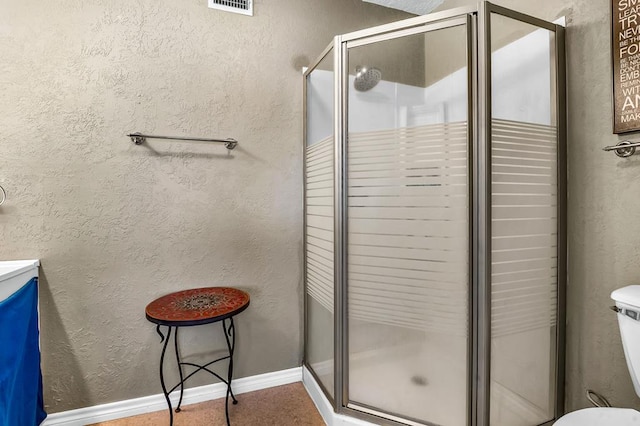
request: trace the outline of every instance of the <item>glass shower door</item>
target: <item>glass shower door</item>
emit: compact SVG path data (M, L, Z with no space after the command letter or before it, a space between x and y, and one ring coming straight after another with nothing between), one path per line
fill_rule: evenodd
M347 54L344 66L348 69L345 162L346 252L347 344L347 407L392 419L411 419L422 424L462 426L467 424L469 395L470 203L470 126L468 122L470 97L469 18L465 17L446 22L347 42Z
M305 85L306 113L304 165L305 197L305 301L305 362L329 396L333 397L334 389L334 295L335 291L334 280L334 134L334 87L333 50L331 48L314 68L307 72Z
M558 361L558 330L559 281L564 277L559 240L559 174L558 170L560 138L558 108L556 33L554 25L492 6L489 18L491 81L490 153L491 163L491 230L490 337L491 343L490 426L537 426L555 418L557 401L556 388Z

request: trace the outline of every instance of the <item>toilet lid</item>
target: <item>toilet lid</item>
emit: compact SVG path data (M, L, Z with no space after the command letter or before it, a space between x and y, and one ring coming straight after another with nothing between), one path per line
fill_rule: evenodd
M588 408L569 413L559 419L553 426L631 426L640 425L640 412L632 409L614 408Z

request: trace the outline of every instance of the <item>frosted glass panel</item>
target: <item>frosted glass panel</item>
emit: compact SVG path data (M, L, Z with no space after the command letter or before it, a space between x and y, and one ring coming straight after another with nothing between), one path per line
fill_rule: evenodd
M306 214L305 239L306 323L307 331L305 344L306 362L318 378L329 395L333 396L334 390L334 188L334 139L333 135L334 93L333 51L329 53L307 77L307 110L305 160L305 202Z
M556 361L557 271L557 131L555 114L554 33L495 14L491 18L492 34L492 124L491 151L492 177L491 384L490 413L492 426L533 426L554 419Z
M468 79L465 25L448 28L352 48L348 52L349 81L347 159L347 270L349 353L349 402L356 408L368 407L405 418L441 425L464 426L467 421L469 258L468 136L467 131Z

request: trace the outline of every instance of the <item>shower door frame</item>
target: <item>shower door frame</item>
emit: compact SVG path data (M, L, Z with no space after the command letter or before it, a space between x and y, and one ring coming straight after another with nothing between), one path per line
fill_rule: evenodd
M342 401L342 408L338 411L351 416L374 422L384 420L385 424L398 425L433 425L427 421L408 418L355 403L349 399L349 348L347 264L348 228L347 208L348 188L347 169L348 111L349 83L348 58L348 50L352 48L455 27L464 27L466 32L467 70L467 176L469 208L468 213L468 250L469 258L468 309L467 313L468 329L471 330L472 306L472 291L471 278L473 269L472 264L472 220L471 199L473 192L473 148L475 115L473 113L475 57L472 53L474 44L473 12L476 8L458 8L444 12L423 16L348 34L341 37L340 62L336 67L342 77L340 91L341 100L339 120L342 124L337 142L339 153L336 169L340 169L340 176L336 176L336 194L340 195L336 201L335 222L336 237L340 242L339 254L336 248L336 288L341 294L341 302L342 312L338 321L343 334L341 342L335 341L341 347L340 362L335 364L342 367L340 372L342 385L339 393L336 387L336 400ZM469 424L469 409L471 398L472 381L470 364L473 356L471 338L469 335L466 352L467 368L467 424Z
M335 192L335 178L337 166L336 157L336 135L335 131L338 123L336 112L339 86L338 82L339 74L336 70L336 52L339 47L339 36L335 36L333 42L329 44L310 66L303 69L303 141L301 154L303 159L303 191L302 195L303 203L303 263L302 267L303 277L303 308L304 312L303 337L303 364L310 373L316 383L320 388L335 410L337 406L335 397L328 392L323 383L308 361L308 340L309 332L308 327L307 278L307 204L306 200L307 188L307 167L305 158L308 141L308 126L307 119L308 109L307 105L308 99L308 88L307 79L311 74L328 55L334 55L334 81L333 85L334 91L333 101L334 109L333 113L334 117L333 125L334 129L333 139L334 145L334 190ZM333 332L334 348L334 383L336 388L339 380L336 379L335 368L337 362L335 341L337 333L336 323L337 315L336 301L337 297L336 281L334 276L334 308L333 312L334 326ZM334 224L334 243L337 247L338 236ZM338 259L334 246L334 259ZM334 191L334 203L337 198ZM336 270L334 261L334 275Z
M468 116L469 238L469 308L467 426L490 426L491 308L491 148L492 129L491 122L491 14L496 13L555 33L555 52L557 143L557 255L558 259L556 356L555 415L553 419L538 426L549 426L564 413L564 401L567 244L566 151L567 135L565 38L564 27L484 1L476 7L463 7L417 17L337 36L322 53L303 73L304 129L303 157L306 146L307 112L307 77L329 53L334 56L334 311L334 398L325 388L308 362L306 354L307 326L307 283L304 279L304 322L305 354L303 363L332 405L335 412L368 421L394 425L430 425L374 410L362 411L362 407L353 408L348 398L348 342L349 332L347 324L347 212L346 149L348 114L348 80L347 57L348 43L368 39L375 42L462 25L461 20L466 20L467 37L468 95ZM306 203L304 207L303 244L306 248ZM304 249L303 272L306 278L306 249ZM302 188L306 194L306 172Z
M474 417L471 426L490 426L491 343L492 223L492 81L491 15L495 14L555 33L553 63L550 69L555 74L555 117L557 125L557 161L556 165L557 179L556 185L557 191L557 289L556 312L555 395L554 418L537 426L550 426L565 413L565 392L566 312L567 242L567 131L565 30L563 26L484 1L479 4L477 12L478 99L475 103L478 131L477 137L478 147L477 166L478 190L476 194L478 211L475 219L478 227L476 247L478 258L474 287L478 297L474 302L477 310L475 318L477 328L473 333L479 344L474 349L478 352L474 359L477 381L473 386L476 393L472 400Z

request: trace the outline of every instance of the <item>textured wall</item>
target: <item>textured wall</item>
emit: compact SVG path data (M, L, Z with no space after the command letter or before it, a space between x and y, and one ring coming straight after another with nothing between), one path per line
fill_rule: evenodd
M615 406L640 408L640 401L633 390L632 383L625 362L616 317L608 308L613 303L609 295L614 289L631 284L640 284L640 264L637 259L640 249L640 222L634 219L640 212L640 158L621 159L611 153L605 153L600 148L628 138L638 141L638 133L619 137L612 134L612 76L610 52L610 0L573 0L570 8L567 36L569 80L568 85L569 105L569 261L567 369L568 393L568 409L590 405L583 394L589 387L607 396Z
M43 360L46 406L52 412L158 393L159 338L142 313L147 302L170 291L206 285L234 285L250 292L253 305L238 318L237 377L294 367L301 361L302 81L299 68L318 55L335 34L395 20L407 15L354 0L282 0L256 1L254 18L207 9L206 0L170 1L63 0L51 3L28 0L5 0L0 3L0 183L7 189L8 201L0 210L0 259L40 258L42 262L41 299ZM229 156L223 146L151 140L148 146L134 146L124 134L133 130L161 134L237 137L241 144ZM215 326L202 326L182 333L188 357L200 359L211 343L223 348L222 332ZM206 377L193 381L195 386L211 381Z

